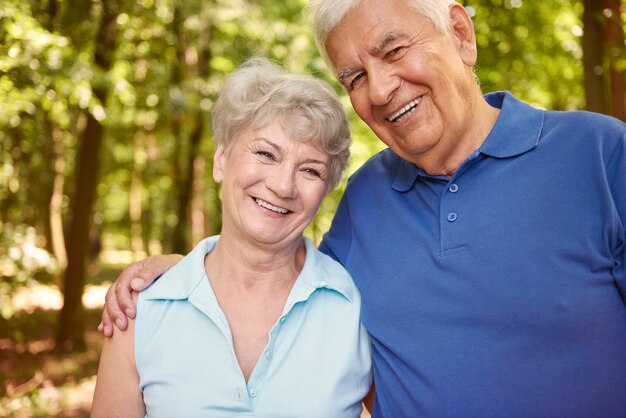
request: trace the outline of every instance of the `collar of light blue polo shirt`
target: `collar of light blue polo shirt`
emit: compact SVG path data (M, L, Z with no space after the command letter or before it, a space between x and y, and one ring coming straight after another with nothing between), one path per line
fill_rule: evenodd
M501 109L500 115L490 133L482 145L470 158L474 158L480 154L498 158L505 158L514 157L525 153L537 146L543 126L544 116L543 111L534 108L518 100L508 91L488 93L484 97L491 106ZM400 163L392 186L396 191L405 192L412 188L418 176L424 177L448 179L444 176L431 176L411 162L402 159Z
M185 257L167 272L146 291L144 296L148 300L188 300L210 316L217 316L219 312L218 304L212 289L208 292L197 292L197 290L210 285L205 275L204 258L215 246L220 236L213 236L203 240ZM307 300L316 289L326 288L337 292L352 303L354 296L354 290L348 275L337 275L336 262L326 255L319 252L309 238L303 237L306 250L305 264L298 277L287 300L283 313L287 313L296 303Z

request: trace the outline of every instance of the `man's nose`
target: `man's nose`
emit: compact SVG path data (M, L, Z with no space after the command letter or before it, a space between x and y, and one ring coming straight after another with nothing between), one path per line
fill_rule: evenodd
M396 91L400 84L400 79L391 70L391 68L376 67L378 68L368 70L369 85L368 83L369 97L372 104L378 106L384 105L390 102L394 92Z

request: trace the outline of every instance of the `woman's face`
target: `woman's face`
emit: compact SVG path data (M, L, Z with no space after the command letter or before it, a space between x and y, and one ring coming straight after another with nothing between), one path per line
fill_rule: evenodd
M287 246L292 244L299 245L303 231L313 218L327 190L329 156L309 143L290 138L277 119L271 123L258 130L247 129L235 138L227 150L219 146L215 153L213 174L216 181L222 183L222 197L223 209L222 234L235 234L240 239L248 240L256 244Z

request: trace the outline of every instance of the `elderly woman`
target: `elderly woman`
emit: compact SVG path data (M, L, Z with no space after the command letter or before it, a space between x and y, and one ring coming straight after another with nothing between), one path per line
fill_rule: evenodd
M319 252L303 232L314 216L324 195L337 184L349 156L350 139L346 118L334 92L324 83L309 76L290 74L261 58L249 60L229 77L214 108L213 125L216 147L213 176L222 186L222 234L202 240L186 257L137 298L137 314L126 332L117 332L103 346L91 416L216 417L252 416L259 417L359 417L361 402L371 387L369 339L360 322L360 296L347 272L336 262Z

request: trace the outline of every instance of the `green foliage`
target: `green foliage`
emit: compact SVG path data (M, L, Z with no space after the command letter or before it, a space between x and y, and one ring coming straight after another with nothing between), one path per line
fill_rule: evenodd
M517 0L476 0L467 2L472 13L477 35L478 53L478 64L477 73L484 91L509 90L519 98L540 107L554 109L581 109L584 105L584 94L582 80L582 50L580 45L582 5L579 0L543 0L538 2Z
M385 147L353 113L349 102L317 53L303 9L308 0L118 0L113 3L117 29L111 69L104 74L93 61L98 24L102 18L102 0L58 1L56 13L50 16L52 2L27 0L4 0L0 12L0 205L1 223L35 227L38 247L51 251L48 212L55 176L65 179L61 208L65 224L72 214L67 211L74 192L74 161L87 111L105 126L104 150L94 223L108 249L129 249L132 243L131 186L139 184L141 239L147 252L168 251L175 228L190 224L188 219L180 219L177 210L179 187L191 161L191 138L201 127L200 153L203 169L197 194L207 215L206 235L220 232L219 186L211 181L212 150L210 113L225 76L250 55L264 55L297 72L310 72L330 82L340 93L350 117L353 142L350 166L340 187L328 195L307 234L317 241L328 227L348 176L372 155ZM463 3L473 11L479 51L477 71L484 92L505 89L538 106L557 109L581 108L584 101L580 43L582 6L579 0L467 0ZM7 248L21 245L16 229L3 228L3 242ZM100 103L92 93L96 87L108 90L107 103Z

